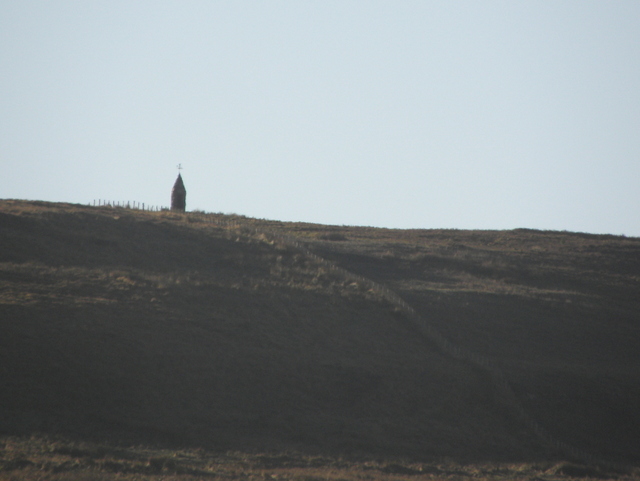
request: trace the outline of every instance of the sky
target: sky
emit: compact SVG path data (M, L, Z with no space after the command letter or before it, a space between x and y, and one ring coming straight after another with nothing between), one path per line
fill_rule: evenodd
M509 229L524 228L640 236L640 4L637 0L409 1L349 0L233 1L195 0L0 1L0 197L88 204L101 199L168 206L179 163L187 192L187 210L229 213L276 220L399 228Z

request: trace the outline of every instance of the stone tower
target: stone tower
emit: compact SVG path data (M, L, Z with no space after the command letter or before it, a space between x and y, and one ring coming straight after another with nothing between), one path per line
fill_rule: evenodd
M174 184L171 195L171 210L185 212L186 208L186 191L181 175L179 174Z

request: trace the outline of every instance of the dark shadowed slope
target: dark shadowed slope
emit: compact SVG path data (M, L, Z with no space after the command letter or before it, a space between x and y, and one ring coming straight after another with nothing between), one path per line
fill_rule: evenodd
M240 449L276 449L454 458L461 460L523 460L554 456L553 452L516 416L494 388L491 375L477 366L451 358L418 332L404 314L369 290L292 246L260 233L265 230L297 236L326 258L393 288L450 339L500 363L526 408L552 433L608 458L630 460L639 452L640 426L637 407L640 357L637 351L640 243L635 239L532 232L399 231L273 223L248 219L235 219L260 228L258 233L204 220L231 221L230 217L156 213L29 202L1 201L0 208L0 402L2 433L28 434L36 432L115 441L166 443Z
M490 361L503 371L525 409L555 438L604 457L633 458L640 452L640 297L640 239L582 234L520 230L507 232L457 231L395 231L351 228L343 233L350 241L337 242L315 241L318 252L353 271L359 272L388 286L400 295L453 343ZM298 236L305 236L305 228L298 227Z

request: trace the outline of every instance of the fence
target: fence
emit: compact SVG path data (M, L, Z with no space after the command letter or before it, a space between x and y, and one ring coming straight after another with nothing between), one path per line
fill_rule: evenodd
M147 211L158 211L165 210L168 208L157 206L151 205L135 201L112 201L101 199L94 199L93 203L89 203L90 206L109 207L116 208L120 208L133 209Z

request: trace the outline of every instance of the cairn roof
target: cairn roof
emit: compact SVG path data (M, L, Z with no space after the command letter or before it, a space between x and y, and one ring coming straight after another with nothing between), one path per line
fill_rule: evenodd
M181 175L179 174L174 184L172 191L175 192L185 192L186 194L186 189L183 182Z

